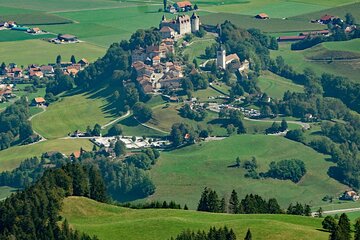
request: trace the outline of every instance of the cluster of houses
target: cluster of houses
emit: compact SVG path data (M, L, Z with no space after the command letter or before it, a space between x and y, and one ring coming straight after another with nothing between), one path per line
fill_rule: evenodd
M43 34L47 32L41 30L40 28L36 27L34 27L32 28L18 25L15 21L7 21L5 22L0 22L0 30L4 30L8 29L16 31L20 31L35 35L39 34Z
M60 64L54 64L42 65L32 64L25 68L18 67L15 63L11 63L4 69L0 70L0 81L9 81L15 83L19 83L24 82L35 77L40 78L46 77L50 77L54 76L55 68L59 68L64 74L74 76L89 63L86 59L81 59L78 63L67 62L63 62Z

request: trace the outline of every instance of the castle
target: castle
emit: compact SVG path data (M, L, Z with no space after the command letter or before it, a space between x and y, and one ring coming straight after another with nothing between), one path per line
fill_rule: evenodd
M175 38L179 36L181 37L182 36L189 33L194 33L200 30L200 20L199 16L195 13L192 13L194 14L190 17L187 15L178 15L176 18L168 20L166 19L165 15L163 15L159 28L160 28L160 32L163 38Z
M224 47L223 46L219 46L217 53L216 64L218 68L223 69L227 69L231 71L235 70L241 72L247 71L249 68L249 61L245 59L244 61L241 61L237 54L236 53L228 55L226 55L226 51Z

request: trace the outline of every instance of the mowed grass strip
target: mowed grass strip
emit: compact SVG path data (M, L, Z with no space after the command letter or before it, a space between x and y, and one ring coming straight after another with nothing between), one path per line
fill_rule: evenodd
M271 71L264 71L260 76L258 79L261 90L269 95L269 96L274 97L278 99L282 99L283 96L286 91L297 92L303 92L303 86L294 83L290 80L279 76L270 72Z
M71 56L74 55L78 61L82 58L86 58L90 61L94 61L99 57L103 56L106 50L105 48L86 43L68 44L54 44L41 40L37 39L35 40L18 41L4 42L0 42L0 51L1 61L8 63L12 62L17 63L18 67L22 65L27 66L30 64L43 64L54 63L56 59L57 55L61 55L63 61L69 61ZM21 33L25 35L25 33Z
M103 125L117 118L109 107L109 103L104 97L96 97L92 94L79 94L71 96L65 97L48 107L46 112L36 116L32 120L33 129L46 138L52 139L56 138L65 137L70 132L77 130L85 131L87 126L93 127L96 123Z
M309 239L328 239L328 233L317 229L321 229L321 219L308 217L285 215L247 215L215 214L188 210L150 209L142 210L128 209L96 202L89 199L78 197L65 198L61 215L68 220L70 225L76 229L98 237L102 240L112 239L147 240L169 239L177 235L187 229L196 230L208 230L211 226L232 228L236 234L238 239L243 239L249 227L251 230L253 239L276 239L280 240L291 239L300 239L304 240Z
M65 139L57 139L55 140L50 140L30 145L18 146L13 147L0 151L0 171L11 170L19 166L20 162L28 158L36 156L40 157L42 153L50 151L58 151L67 155L71 154L72 152L80 150L81 147L86 150L92 150L92 143L87 139L79 139L73 140L69 139L63 140Z
M192 208L196 207L201 193L204 187L210 187L217 190L219 196L228 198L233 188L242 197L250 193L255 193L267 198L275 197L284 208L291 202L296 201L313 205L323 204L322 199L325 195L335 196L347 188L327 175L327 170L334 164L325 160L326 156L318 153L300 143L294 142L282 137L261 135L237 135L223 140L197 144L169 152L163 152L159 160L150 172L153 180L157 188L155 194L148 200L174 200L179 203L186 204ZM229 168L228 166L234 164L236 158L240 156L241 162L250 159L255 156L259 165L258 172L264 172L268 170L268 166L271 161L278 161L286 159L301 159L306 165L307 173L300 182L296 184L288 180L264 179L257 180L244 177L245 170L236 168Z

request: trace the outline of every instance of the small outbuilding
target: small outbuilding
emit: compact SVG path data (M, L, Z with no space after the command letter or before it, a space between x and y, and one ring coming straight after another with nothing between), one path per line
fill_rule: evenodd
M42 97L38 97L34 99L34 101L37 107L38 106L44 106L46 102L46 100Z
M269 16L265 13L262 13L258 14L254 17L258 19L264 19L262 20L269 19Z

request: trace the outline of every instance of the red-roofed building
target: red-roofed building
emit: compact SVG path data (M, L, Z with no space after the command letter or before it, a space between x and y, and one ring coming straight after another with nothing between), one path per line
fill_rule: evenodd
M331 15L326 14L322 16L318 21L323 24L327 24L331 22L335 17Z
M306 36L282 36L277 38L278 42L294 41L298 41L302 40L306 38Z
M42 97L38 97L34 99L34 104L35 102L36 106L43 106L46 102L46 100Z
M181 11L192 10L192 3L189 1L180 1L182 2L178 2L173 5L174 7L177 11Z
M266 19L269 19L269 16L265 13L262 13L258 14L254 17L258 19L264 19L262 20Z

